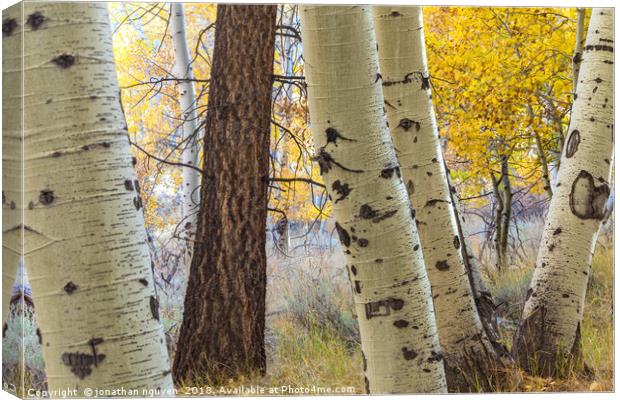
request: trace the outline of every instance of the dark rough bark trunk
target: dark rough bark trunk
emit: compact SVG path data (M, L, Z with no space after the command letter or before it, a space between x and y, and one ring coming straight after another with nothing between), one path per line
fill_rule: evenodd
M218 5L215 43L204 145L205 152L197 233L185 302L184 315L173 370L176 381L189 382L197 376L218 380L253 372L264 373L266 368L264 342L266 271L266 220L267 216L271 101L276 12L276 5Z

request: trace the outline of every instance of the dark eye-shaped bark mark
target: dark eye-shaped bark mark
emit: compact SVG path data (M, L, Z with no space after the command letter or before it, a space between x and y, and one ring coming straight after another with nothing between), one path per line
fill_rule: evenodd
M433 199L429 200L425 203L424 207L430 207L435 206L439 203L444 202L444 203L448 203L448 201L441 199Z
M48 205L52 204L55 198L53 190L45 189L41 191L40 190L39 201L40 203L44 205Z
M361 238L357 240L357 244L361 247L367 247L369 243L369 241L368 240L364 238Z
M399 166L394 166L392 167L388 167L382 170L380 176L380 177L384 179L388 179L394 176L395 174L399 179L401 176L401 174Z
M375 210L367 204L360 206L359 217L363 219L372 220L373 223L377 223L381 221L391 217L396 214L397 210L387 211L381 214L379 211Z
M399 319L401 320L398 320L394 321L393 325L398 328L405 328L409 326L409 322L405 320Z
M140 210L142 207L142 201L140 197L138 196L133 198L133 203L136 209L136 210Z
M347 183L343 184L342 184L340 180L336 180L332 185L332 190L333 190L337 193L339 197L334 201L334 203L338 203L340 201L345 199L349 195L352 190Z
M26 24L30 26L32 30L36 30L44 23L46 19L42 13L38 11L28 16Z
M439 262L438 260L435 266L439 271L446 271L450 269L450 267L447 261L448 260L440 260Z
M133 184L131 180L125 180L124 183L125 189L128 191L133 191L134 187L133 188Z
M401 299L389 298L387 299L373 302L365 303L365 315L368 320L374 317L389 316L392 310L397 311L403 308L405 302Z
M406 74L402 80L384 80L382 83L383 86L387 87L399 84L407 84L412 82L411 76L415 73L413 72Z
M159 311L159 303L158 299L154 296L150 296L150 307L151 313L153 318L159 321L160 320Z
M59 67L63 69L67 69L74 65L76 61L76 60L75 56L68 54L65 53L51 60L51 61Z
M404 118L399 121L399 125L398 126L396 126L401 128L405 131L409 131L411 128L415 126L416 131L420 131L421 126L419 122L406 118Z
M430 89L430 76L426 77L428 76L421 75L421 90L425 90Z
M70 367L71 372L78 377L82 379L91 374L92 370L91 366L96 366L105 359L105 354L95 354L95 355L79 352L73 352L71 353L62 353L62 361L64 365Z
M39 328L37 328L36 331L36 335L38 339L38 342L41 346L42 342L42 336L41 332Z
M327 141L326 146L331 143L333 143L336 147L337 145L337 140L339 139L347 141L355 141L355 140L347 138L340 134L335 128L330 127L326 129L325 134L326 132Z
M410 197L414 192L414 188L415 190L414 184L412 180L408 180L406 186L407 192Z
M16 20L12 18L10 19L4 19L3 22L2 27L3 37L11 35L17 27L18 25Z
M136 157L132 157L132 166L136 166L137 164L137 159Z
M319 165L320 170L320 174L322 175L328 172L333 168L332 164L337 166L343 170L355 173L360 173L364 170L356 170L346 167L334 160L334 158L323 148L321 148L318 155L315 157L315 161L317 161Z
M443 354L440 352L431 351L431 355L432 356L428 357L427 361L432 363L441 361L443 358Z
M368 378L365 375L364 379L365 391L366 394L370 394L370 386Z
M345 246L345 247L349 247L351 243L351 238L348 232L337 222L336 221L335 226L336 230L338 234L341 244Z
M403 356L405 360L412 360L416 358L418 354L417 352L412 349L408 349L407 347L402 347Z
M148 282L147 279L143 278L141 278L138 280L144 287L148 286Z
M77 290L78 286L71 281L69 281L63 288L63 289L66 293L70 295Z
M553 236L559 235L562 231L561 227L559 227L555 229L553 233Z
M138 180L134 180L134 185L137 192L140 193L141 189L140 188L139 182Z
M453 244L456 250L460 248L460 240L458 235L455 235L453 240Z
M9 324L5 323L3 324L2 335L3 339L6 335L6 333L8 329L8 325Z
M355 265L351 265L350 269L352 274L355 276L357 275L357 267L356 269Z
M580 132L576 129L571 132L571 133L567 141L566 149L566 153L565 154L567 158L571 158L577 151L580 143Z
M601 51L614 52L614 50L613 46L605 45L588 45L583 49L586 51Z
M356 293L361 294L361 285L360 281L356 280L354 282L354 288Z
M580 219L589 219L602 220L605 212L605 207L610 191L609 187L606 183L596 187L593 176L585 170L582 170L572 184L571 192L569 196L569 202L572 213Z

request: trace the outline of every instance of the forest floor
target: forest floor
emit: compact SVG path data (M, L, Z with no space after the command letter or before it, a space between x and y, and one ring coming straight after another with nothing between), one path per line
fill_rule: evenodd
M362 363L357 326L348 279L344 267L344 260L337 248L323 250L311 249L298 249L289 257L273 253L269 256L268 271L267 322L266 340L268 359L267 376L250 376L227 382L215 384L207 378L191 383L197 395L214 394L254 394L247 391L262 387L266 394L310 394L363 393ZM521 374L522 380L516 391L538 392L613 391L613 238L601 234L593 259L593 272L589 281L582 330L583 355L592 374L574 374L565 379L542 379ZM525 298L534 263L530 255L501 274L484 274L498 306L502 339L508 347ZM31 316L22 329L15 319L9 321L7 334L3 339L3 376L10 381L17 376L14 362L21 359L18 349L24 347L28 370L26 381L29 387L42 388L44 384L43 362L36 334L36 323ZM167 330L169 348L172 357L181 316L182 296L177 292L166 299L165 293L160 293L164 323ZM19 341L20 330L24 329L24 342Z
M288 387L288 394L294 394L290 389L303 388L313 394L313 388L330 388L333 393L348 390L353 393L363 393L364 388L357 328L347 279L342 268L343 260L333 253L315 253L305 258L282 259L270 265L270 286L279 288L268 293L268 324L267 333L268 355L268 371L265 377L245 377L222 384L214 384L206 379L194 385L212 385L215 392L253 385L269 388ZM527 392L568 392L613 391L613 241L600 237L593 260L593 273L589 282L582 329L582 343L585 362L592 373L574 373L563 379L546 379L529 376L520 371L521 384L512 391ZM513 265L510 270L485 277L498 305L502 341L509 347L523 304L534 265L534 260L524 260L518 265Z

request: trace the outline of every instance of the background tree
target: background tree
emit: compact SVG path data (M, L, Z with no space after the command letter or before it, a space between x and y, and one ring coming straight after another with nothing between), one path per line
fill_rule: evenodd
M185 238L193 239L196 227L197 215L197 208L199 204L199 197L200 173L198 169L188 167L193 166L200 168L200 164L198 140L198 125L197 101L193 82L194 78L192 62L189 52L185 30L184 3L171 3L169 22L175 55L174 60L174 75L179 79L178 86L178 95L181 112L179 117L182 133L182 148L183 178L182 225ZM188 242L187 246L191 248L191 242ZM192 258L190 252L188 260Z
M354 295L359 324L366 388L370 394L446 392L443 364L438 341L430 290L411 208L384 114L379 65L370 7L303 6L301 10L302 28L310 111L317 161L331 197L336 227L343 248Z
M566 373L565 367L579 355L581 330L580 325L583 314L584 302L594 247L610 190L610 162L613 149L613 9L594 8L592 12L579 73L579 80L559 174L540 245L536 267L519 327L514 339L513 352L520 365L530 372L551 375Z
M552 175L572 102L570 66L572 62L576 11L571 9L525 8L486 8L426 7L425 12L428 23L427 41L431 82L442 139L447 141L446 159L460 198L468 200L469 216L477 216L469 225L484 226L473 233L483 232L488 241L495 240L493 262L502 269L520 259L517 218L534 209L539 209L549 195L547 176Z
M269 168L270 111L275 33L276 6L236 5L219 5L217 11L216 32L204 148L208 150L205 154L196 240L185 301L184 313L174 365L175 380L188 380L205 373L215 379L224 378L257 371L263 373L266 369L264 342L266 271L265 236L267 212L267 191Z
M4 103L19 96L23 103L23 148L24 166L23 209L24 259L37 309L38 335L44 354L49 389L76 388L80 396L83 388L102 389L172 389L172 384L145 235L140 188L135 178L125 122L120 105L107 9L104 3L25 3L23 13L18 6L5 13L3 42L8 50L8 62L23 66L24 87ZM18 81L20 68L8 68L3 71L7 80ZM8 132L18 132L18 117L6 121ZM23 39L24 53L15 51Z
M451 197L432 104L424 40L424 30L421 7L374 6L373 10L381 70L385 107L393 141L411 202L416 214L415 221L419 233L427 271L432 287L434 305L448 385L451 391L488 391L506 382L504 378L498 379L500 370L505 370L508 365L508 350L498 343L493 343L487 335L480 320L461 247L462 241Z

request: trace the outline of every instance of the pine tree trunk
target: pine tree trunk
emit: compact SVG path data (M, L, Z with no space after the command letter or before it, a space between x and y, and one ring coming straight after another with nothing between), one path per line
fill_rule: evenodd
M183 3L171 3L170 22L170 29L175 54L174 73L176 78L181 79L178 83L178 93L182 120L178 122L181 124L183 145L182 164L200 167L198 140L198 121L196 97L193 82L194 76L185 31L185 24ZM200 201L200 174L196 169L183 167L182 224L184 236L190 239L194 238L197 222L197 208Z
M205 153L197 234L185 302L184 318L180 333L174 365L175 379L187 382L198 376L222 379L255 371L266 372L264 340L266 273L266 221L267 217L271 100L275 30L276 6L238 5L218 5L215 44L204 147Z
M453 206L430 93L429 75L426 58L421 7L374 6L374 19L378 45L385 105L392 136L404 179L412 205L416 212L415 222L418 229L427 271L431 284L440 342L445 361L446 374L449 390L458 392L483 390L488 391L499 385L497 370L504 367L504 363L487 336L480 320L461 247L462 243Z
M37 311L37 320L50 389L76 388L80 397L84 388L111 389L172 389L172 383L145 235L142 204L131 157L126 127L120 104L108 15L105 3L25 3L24 13L6 15L15 27L2 37L4 46L15 49L23 34L24 55L22 60L14 51L7 62L14 64L3 72L7 81L18 82L20 65L23 61L24 84L23 97L17 100L15 92L4 100L5 107L23 102L24 189L22 207L24 211L24 263L27 270ZM18 135L17 116L8 121L10 139ZM18 194L11 193L12 201L19 202Z
M600 223L604 215L605 205L610 192L610 163L613 146L613 9L595 9L592 14L579 75L579 82L557 183L551 203L541 241L536 267L528 293L519 328L514 339L513 350L518 363L528 371L545 375L563 374L564 368L579 354L580 330L588 279L591 269L591 260Z
M416 229L413 221L415 214L411 208L384 114L379 65L370 6L303 6L301 11L302 29L310 115L318 164L332 200L336 227L345 255L350 279L352 283L360 331L367 393L422 393L447 391L435 321L429 281L425 269Z

